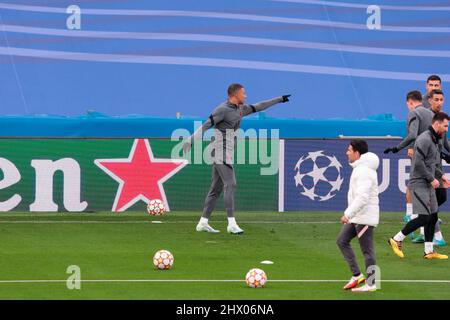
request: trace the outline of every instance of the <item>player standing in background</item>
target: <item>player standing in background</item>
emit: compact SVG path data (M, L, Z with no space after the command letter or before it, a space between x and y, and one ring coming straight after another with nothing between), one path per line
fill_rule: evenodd
M411 123L418 121L416 115L414 111L417 107L422 106L422 94L418 91L412 91L407 94L406 99L406 104L409 111L407 119L407 136L413 134L411 128ZM403 220L406 224L412 219L417 216L413 216L411 197L410 192L408 187L406 190L406 213ZM407 146L407 156L412 160L413 153L414 141ZM411 239L414 239L414 233L410 234Z
M388 148L383 152L386 154L390 152L396 153L405 148L408 147L408 157L413 158L413 147L416 139L419 135L427 130L432 123L433 113L432 111L424 107L422 103L422 94L418 91L412 91L407 94L406 100L408 108L410 111L408 115L407 130L407 135L396 147ZM409 188L407 186L406 195L406 214L404 220L407 224L412 219L416 218L418 215L413 215L412 210L413 211ZM420 239L414 239L414 233L412 232L409 237L414 241L420 242Z
M411 120L409 123L409 129L408 136L396 146L391 148L387 148L384 152L385 154L391 152L396 153L408 146L414 143L417 137L424 132L428 130L432 123L433 116L442 110L443 102L443 93L439 90L432 90L430 93L430 108L428 109L418 104L411 115ZM436 246L445 246L446 244L440 229L441 220L437 221L435 229L434 242ZM441 187L435 190L439 207L441 205L446 202L446 189ZM440 141L440 150L450 150L450 145L447 139L447 134L445 133L443 138ZM424 228L420 228L420 234L412 240L415 243L424 243ZM412 214L409 218L414 218L418 216ZM442 171L442 165L438 164L441 168ZM413 152L410 153L413 157Z
M353 275L350 280L343 289L347 290L351 289L355 292L360 292L375 291L376 287L374 275L376 262L373 238L373 233L379 222L379 206L377 169L379 165L379 159L377 155L368 151L368 146L366 141L357 139L351 141L346 152L350 165L353 169L350 179L348 195L348 206L340 220L344 225L340 234L337 240L337 244L349 266ZM368 277L374 283L368 283L358 288L354 288L358 285L366 281L364 274L360 270L350 243L357 236L363 254L365 259L366 270Z
M441 78L436 75L432 75L427 78L426 86L425 84L426 90L425 96L424 94L423 97L423 106L426 108L430 108L430 104L429 100L431 91L436 89L438 90L442 90L442 85Z
M438 217L438 206L436 194L433 189L437 189L440 184L438 179L442 179L443 185L446 189L450 186L450 182L445 176L439 165L441 163L440 148L440 141L448 130L448 124L449 116L442 112L437 112L432 119L432 126L417 138L414 147L414 154L411 169L409 184L412 197L414 214L418 214L418 217L408 222L404 228L393 237L387 241L396 255L403 259L402 242L407 235L420 227L425 226L425 236L424 259L448 259L448 256L440 254L434 251L433 244L433 234Z
M439 89L434 89L429 92L429 96L428 100L431 111L435 114L442 111L444 102L444 93ZM439 218L435 228L434 239L433 241L435 246L445 246L446 244L441 231L440 224L443 222ZM435 190L437 199L438 207L439 207L447 201L447 189L443 187L442 181L440 181L439 187ZM442 158L442 154L446 154L450 153L450 145L447 138L447 132L441 140L439 145L441 157ZM420 233L418 237L413 240L413 242L418 243L424 243L424 227L420 228ZM439 168L443 173L442 160L439 164ZM439 81L439 87L440 85L440 79Z
M183 147L185 154L189 151L194 140L200 138L207 129L215 127L212 145L212 155L213 161L211 186L205 200L202 216L196 228L199 232L203 231L213 233L221 232L209 226L209 219L220 195L224 190L224 199L228 222L227 232L234 234L242 234L244 231L238 225L235 219L234 212L234 198L236 186L236 180L233 165L234 152L236 136L236 132L240 127L242 117L264 110L278 103L284 103L289 101L290 95L285 95L254 104L245 104L247 98L244 86L236 83L230 85L227 91L228 95L228 99L213 110L207 121L184 143Z
M426 108L422 106L421 100L417 101L419 97L420 92L416 91L413 91L407 94L407 101L409 96L412 105L413 104L417 106L413 109L408 116L408 135L396 146L385 149L384 152L386 154L390 152L396 153L405 148L414 144L417 137L422 133L428 130L429 126L431 125L434 114L431 110Z

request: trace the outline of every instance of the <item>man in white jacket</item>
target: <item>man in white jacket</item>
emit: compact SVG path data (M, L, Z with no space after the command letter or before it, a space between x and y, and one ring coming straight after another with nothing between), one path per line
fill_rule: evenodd
M351 289L353 292L360 292L375 291L376 287L374 274L375 270L376 262L373 237L374 229L379 224L379 207L377 169L379 165L379 159L377 155L368 151L368 146L366 141L358 139L350 142L346 153L348 158L349 164L354 168L350 180L348 195L348 206L340 220L344 225L340 234L337 240L337 244L349 266L353 275L349 282L344 286L345 291ZM365 259L365 264L368 277L371 283L365 283L362 287L356 288L359 284L366 282L365 276L361 272L357 263L356 258L350 243L354 237L358 238L361 249Z

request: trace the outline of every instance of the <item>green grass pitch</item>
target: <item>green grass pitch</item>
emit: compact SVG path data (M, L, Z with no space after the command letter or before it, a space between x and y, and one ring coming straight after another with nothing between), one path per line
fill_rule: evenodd
M344 292L341 288L351 275L335 243L335 239L340 230L339 213L319 212L299 213L237 212L237 219L246 234L239 236L226 234L226 216L221 212L214 214L210 224L222 231L219 235L195 232L198 213L188 212L171 212L161 217L151 217L144 213L102 213L60 213L56 214L38 213L3 213L0 217L0 299L252 299L450 299L450 261L427 261L422 258L423 246L404 241L406 257L402 260L394 256L387 244L387 239L402 227L401 213L381 213L381 223L375 233L378 264L381 268L382 288L375 293L360 293ZM247 271L257 266L266 271L269 279L266 287L261 289L247 288L243 279ZM159 249L166 249L172 252L175 258L174 268L166 271L156 270L152 263L152 255ZM65 272L70 264L81 267L81 290L68 290L65 282L69 275ZM363 260L356 240L353 246L363 269ZM53 282L19 282L15 280L61 280ZM444 236L450 234L450 226L444 223L442 227ZM274 260L274 265L260 265L261 260ZM312 280L303 282L280 282L272 280ZM448 253L450 248L444 247L439 252ZM321 282L316 280L343 280L334 282ZM227 280L201 282L195 280ZM446 214L442 214L443 220L447 220Z

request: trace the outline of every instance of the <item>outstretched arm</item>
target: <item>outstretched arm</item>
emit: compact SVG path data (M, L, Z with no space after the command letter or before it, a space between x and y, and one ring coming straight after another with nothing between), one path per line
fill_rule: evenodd
M183 149L184 153L188 153L190 150L193 141L196 139L200 138L203 134L203 133L212 127L221 122L224 118L224 109L223 109L219 107L214 110L207 120L203 123L201 127L196 130L189 138L187 138L183 145Z
M408 146L415 141L418 135L419 126L419 122L417 118L414 116L410 121L409 126L409 130L408 135L397 147L398 150L402 150L404 148Z
M284 95L279 97L259 102L254 104L248 105L244 105L243 108L243 116L246 116L252 113L259 112L264 110L278 103L282 103L290 101L289 100L290 95Z
M391 152L396 153L401 150L408 146L412 143L414 143L418 135L419 127L419 121L416 115L415 115L408 121L410 121L409 125L409 129L407 137L398 144L397 146L385 149L384 152L385 154Z

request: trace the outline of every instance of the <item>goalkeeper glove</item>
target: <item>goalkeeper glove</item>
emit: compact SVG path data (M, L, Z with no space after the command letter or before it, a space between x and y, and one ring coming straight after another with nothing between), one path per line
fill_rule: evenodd
M393 148L388 148L384 150L384 154L387 154L391 152L395 153L399 152L399 149L396 147L391 147Z
M283 95L282 97L282 101L280 102L284 103L289 101L289 97L292 95L288 94L290 95Z

